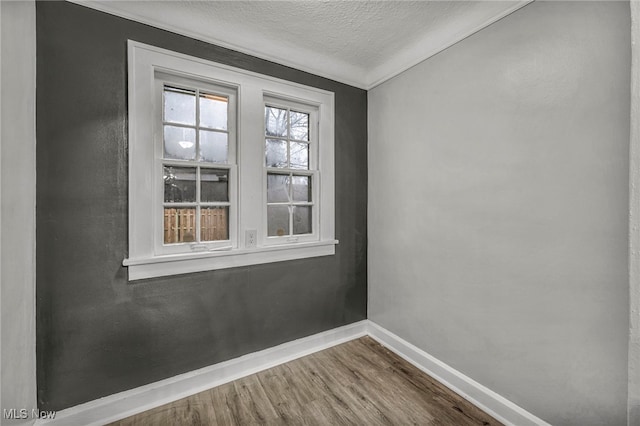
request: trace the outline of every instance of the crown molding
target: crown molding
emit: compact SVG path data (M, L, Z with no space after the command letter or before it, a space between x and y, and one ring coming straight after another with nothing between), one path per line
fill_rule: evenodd
M255 40L255 47L250 48L209 36L200 32L191 30L127 11L117 8L118 1L103 1L99 2L88 0L66 0L68 2L137 22L211 44L243 53L262 59L336 81L362 89L367 89L363 83L360 70L346 64L333 60L327 62L328 66L323 69L308 66L305 61L292 61L280 55L266 53L261 47L265 44L262 40Z
M265 53L274 50L268 48L269 43L263 40L256 40L252 47L248 47L216 38L200 32L164 22L124 10L118 7L118 1L66 0L72 3L172 32L205 42L233 50L336 81L365 90L370 90L423 61L441 52L498 21L535 0L524 0L488 18L478 25L468 24L472 27L468 30L456 31L456 28L435 38L429 36L414 44L405 50L401 51L394 57L371 70L365 70L344 62L329 58L319 61L316 54L312 52L297 55L301 60L292 60L280 54ZM313 61L316 65L309 65Z
M430 35L415 43L408 49L400 52L396 57L384 63L370 71L366 76L365 86L368 91L420 63L430 58L460 42L489 26L531 3L536 0L524 0L499 13L490 17L478 25L474 26L467 30L457 34L454 28L449 32L440 36L435 39Z

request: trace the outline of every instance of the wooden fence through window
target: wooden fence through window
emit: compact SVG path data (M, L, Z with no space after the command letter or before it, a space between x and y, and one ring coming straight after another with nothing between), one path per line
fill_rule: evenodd
M167 244L185 242L194 242L196 238L196 208L164 208L164 243ZM225 240L229 239L228 232L228 227L227 208L201 208L200 219L201 242L210 241Z

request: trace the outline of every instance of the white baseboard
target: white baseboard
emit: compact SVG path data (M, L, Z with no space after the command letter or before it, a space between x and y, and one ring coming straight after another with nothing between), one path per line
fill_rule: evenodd
M503 397L427 353L373 322L368 320L367 329L367 334L377 341L455 392L498 420L507 425L522 426L536 425L541 426L550 426L547 422L537 417Z
M526 426L530 425L551 426L547 423L432 356L378 325L368 320L358 322L303 338L197 370L69 408L58 412L54 419L38 419L34 425L95 426L102 425L128 417L258 372L366 335L370 336L400 356L498 420L508 425Z
M303 338L207 367L86 403L60 411L53 420L37 420L35 425L93 426L101 425L131 416L139 413L261 371L348 341L366 335L367 320L358 322Z

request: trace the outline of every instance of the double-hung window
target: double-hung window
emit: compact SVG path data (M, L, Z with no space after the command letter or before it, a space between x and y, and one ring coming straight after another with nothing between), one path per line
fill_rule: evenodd
M317 111L307 106L291 102L285 103L276 99L265 98L265 144L267 233L268 243L274 244L314 239L318 225L314 221L317 215L314 190L317 177L317 130L314 125L317 121Z
M158 253L183 253L187 246L191 252L232 247L237 224L236 185L236 131L236 94L234 89L169 75L165 73L157 73L155 78L157 99L156 104L163 106L157 118L156 141L158 170L156 176L162 175L162 213L153 217L157 220L161 218L162 235L159 239L157 232L155 245Z
M334 99L332 93L130 41L129 46L129 257L122 262L129 267L129 280L334 254L335 250L334 219Z

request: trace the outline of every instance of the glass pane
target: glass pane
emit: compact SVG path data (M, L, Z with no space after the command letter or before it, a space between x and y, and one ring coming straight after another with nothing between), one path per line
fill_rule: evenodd
M312 233L312 206L293 206L293 235L303 234L307 234Z
M195 242L196 218L196 208L174 208L164 207L164 243L169 244L189 242Z
M309 114L292 111L290 112L291 128L291 139L309 141Z
M190 128L184 128L165 125L164 128L164 158L171 159L191 160L195 159L195 130Z
M292 197L293 201L306 202L312 201L311 196L311 177L307 176L293 176L292 181Z
M190 125L195 125L196 112L195 95L195 91L175 88L165 86L164 95L164 121Z
M226 170L201 168L200 172L201 184L201 202L224 202L229 201L228 190L228 171Z
M227 130L227 126L228 98L223 96L206 94L200 94L200 126L222 130Z
M290 235L289 230L289 206L267 206L268 226L268 236L277 236Z
M265 128L267 136L274 136L287 137L288 133L287 132L287 110L273 107L266 106L265 109Z
M282 140L272 139L266 139L266 166L269 167L279 168L283 168L287 167L287 142Z
M269 173L267 176L267 203L285 202L289 202L289 187L290 179L289 175L276 174Z
M227 240L229 239L228 222L228 207L201 207L200 232L200 241L210 241Z
M290 168L295 169L305 169L305 170L309 168L309 145L306 143L291 142L290 151Z
M164 166L164 202L196 202L196 168Z
M200 130L200 161L219 163L226 163L228 158L228 135L224 133Z

